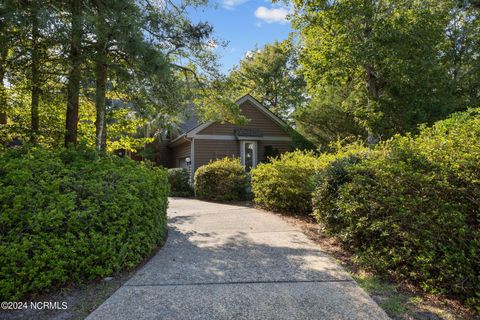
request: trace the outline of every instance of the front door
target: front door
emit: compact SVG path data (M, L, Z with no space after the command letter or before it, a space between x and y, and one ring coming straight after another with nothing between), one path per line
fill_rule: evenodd
M255 141L241 141L241 160L246 172L250 172L250 170L256 166L257 162L257 142Z

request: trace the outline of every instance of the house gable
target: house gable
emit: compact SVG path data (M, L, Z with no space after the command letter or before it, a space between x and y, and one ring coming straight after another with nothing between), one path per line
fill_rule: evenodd
M235 102L239 105L241 115L247 117L247 123L243 125L215 122L211 121L197 126L170 141L169 145L173 152L173 165L178 167L182 160L188 155L191 161L191 180L197 168L213 160L225 157L239 157L243 160L244 149L247 144L254 145L254 164L265 160L274 153L280 154L291 150L291 138L289 132L289 126L282 120L248 94Z
M240 108L240 113L248 119L246 125L240 125L229 123L209 122L198 127L187 134L191 136L211 136L213 135L227 137L239 136L239 132L253 132L256 136L279 137L289 138L289 135L286 129L287 125L280 119L250 96L247 95L237 101Z

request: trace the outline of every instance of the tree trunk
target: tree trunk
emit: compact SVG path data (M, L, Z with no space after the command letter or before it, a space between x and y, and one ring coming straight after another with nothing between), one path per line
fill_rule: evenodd
M5 125L7 122L7 116L6 109L7 105L6 92L4 81L6 71L5 68L7 53L8 51L6 46L2 46L0 49L0 125Z
M96 120L95 124L96 128L96 147L98 150L105 151L106 147L106 123L105 119L106 113L106 101L105 97L106 93L107 67L106 54L105 49L105 45L103 41L97 45L96 72L96 97L95 101L96 105Z
M365 72L365 86L368 93L371 99L376 103L379 99L380 95L380 91L379 80L376 73L375 66L375 62L373 58L369 57L366 62L364 66ZM372 31L372 25L373 13L369 13L368 8L372 5L370 0L364 0L364 8L365 12L364 23L365 23L363 33L365 43L367 43L370 39ZM378 143L379 141L378 135L375 133L373 128L369 128L368 131L367 144L372 146Z
M105 18L103 14L105 9L102 2L98 1L97 6L98 14L97 12L96 29L96 55L95 59L96 69L96 94L95 98L96 110L96 119L95 123L96 129L96 147L98 151L106 151L106 97L105 99L106 92L107 70L107 35Z
M37 10L34 9L32 13L32 34L31 65L31 130L30 141L35 144L39 133L39 100L40 96L39 61L39 54L38 41L39 35Z
M0 125L4 125L7 124L7 111L6 113L7 105L7 98L5 84L5 78L7 66L8 45L8 40L0 45ZM8 39L8 30L8 29L4 20L0 24L0 29L1 39L4 40Z
M379 97L379 88L377 78L375 72L375 68L371 65L369 65L365 67L367 80L366 85L367 89L370 94L370 95L374 101L378 101Z
M68 80L67 95L66 129L65 140L65 144L66 148L69 144L77 145L78 116L79 112L79 95L80 89L81 67L82 58L81 53L82 26L81 9L81 0L71 0L71 31L69 60L70 64L70 68Z

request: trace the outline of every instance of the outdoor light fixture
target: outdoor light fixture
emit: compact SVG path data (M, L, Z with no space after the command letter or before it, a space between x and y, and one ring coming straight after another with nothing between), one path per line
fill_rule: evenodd
M190 157L186 157L186 159L185 160L187 165L190 165L191 163L191 158Z

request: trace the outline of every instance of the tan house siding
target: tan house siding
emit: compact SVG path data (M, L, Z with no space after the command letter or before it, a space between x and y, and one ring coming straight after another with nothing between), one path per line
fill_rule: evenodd
M195 170L213 160L220 159L226 157L240 157L240 142L235 140L211 140L195 139L195 154L194 158L195 164ZM265 152L265 146L273 146L271 147L278 150L280 154L291 150L291 142L287 141L260 141L257 142L257 158L259 162L266 161Z
M241 113L248 119L248 123L244 126L228 123L206 123L185 133L170 144L171 157L170 166L173 167L185 166L185 158L190 156L192 165L192 178L194 173L199 167L209 163L210 161L227 157L240 157L241 152L240 148L243 140L256 141L257 145L257 163L266 161L265 146L271 146L272 151L278 150L278 155L291 150L291 139L286 125L282 121L259 105L253 98L247 95L238 100ZM240 133L234 129L252 129L250 130L244 130ZM185 137L192 140L185 140Z
M191 155L191 142L187 140L184 140L184 142L171 148L171 164L174 168L179 166L179 159L192 156Z
M194 156L194 162L195 170L199 167L208 163L212 160L219 159L226 157L240 157L239 153L240 147L239 142L234 140L211 140L195 139L194 148L195 155Z
M258 156L259 162L262 162L267 160L265 156L265 146L272 146L273 149L278 149L280 155L281 154L292 150L291 142L287 141L258 141Z
M171 162L170 155L170 151L168 145L169 141L168 140L164 140L164 141L159 142L156 147L154 146L156 153L155 152L156 155L155 162L160 165L165 167L169 167Z
M257 108L249 101L246 101L240 106L241 110L241 114L250 120L247 124L242 126L229 123L222 124L217 122L212 124L198 133L200 135L234 135L234 129L237 128L257 129L262 131L265 136L274 136L289 137L288 133L279 125Z

